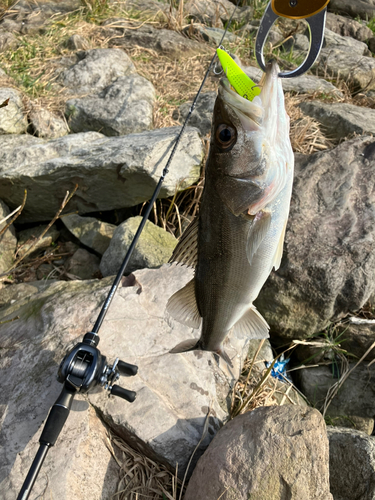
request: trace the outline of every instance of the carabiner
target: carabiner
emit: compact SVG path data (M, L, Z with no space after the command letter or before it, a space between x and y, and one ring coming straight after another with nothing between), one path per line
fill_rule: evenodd
M320 52L323 43L324 35L324 31L328 1L324 0L320 2L320 10L316 9L316 1L314 13L314 2L303 0L290 0L287 6L285 1L272 0L268 5L262 18L256 39L256 56L258 64L263 71L265 71L265 62L263 52L265 42L270 30L277 18L281 16L296 19L305 18L308 24L310 36L310 46L307 56L301 65L297 68L289 72L282 72L277 75L282 78L290 78L302 75L314 64ZM294 7L300 7L295 11L296 15L292 15ZM283 3L282 9L278 8L278 3ZM299 4L305 4L302 8Z

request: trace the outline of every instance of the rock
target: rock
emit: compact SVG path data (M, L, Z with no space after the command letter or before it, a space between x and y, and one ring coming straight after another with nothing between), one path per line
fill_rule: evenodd
M206 26L202 26L197 24L193 24L186 27L182 30L188 37L197 39L199 41L203 39L204 41L212 43L217 46L221 43L222 38L225 31L220 28L211 28ZM240 38L232 33L227 32L225 38L227 42L235 43Z
M91 253L84 249L80 248L74 253L72 257L67 260L64 266L66 270L69 274L84 280L90 279L99 272L99 268L100 260L97 256Z
M30 297L34 294L44 290L50 285L42 281L36 281L31 283L23 283L11 285L3 285L3 288L0 288L0 308L9 306L20 300L25 298Z
M287 51L289 51L293 49L295 51L302 51L306 52L309 50L310 44L309 38L307 36L300 33L296 33L283 44L283 48ZM367 45L366 48L367 50Z
M101 331L99 348L111 364L117 357L140 367L137 377L122 379L119 383L130 390L137 391L137 399L132 405L103 392L89 394L88 401L111 428L135 448L175 469L177 461L179 474L183 475L193 449L200 440L207 411L212 401L212 412L209 420L208 433L197 455L197 459L227 417L231 399L230 380L224 375L225 365L218 366L209 352L197 357L193 352L180 355L167 353L175 344L191 336L191 329L178 323L169 324L164 320L166 302L171 295L192 278L192 271L181 266L164 266L160 269L137 271L133 277L123 279L111 305ZM64 355L92 327L112 283L112 279L43 283L43 290L3 307L0 313L0 322L17 317L13 322L0 324L1 345L2 349L0 387L3 415L0 455L0 481L10 474L10 479L0 484L0 490L18 494L18 485L29 467L41 424L61 390L61 386L56 380L57 368ZM66 449L64 442L73 444L77 435L77 443L87 435L86 426L87 412L72 412L56 445L49 453L45 467L55 464L60 478L64 478L74 467L79 478L89 469L106 470L109 462L106 454L101 461L101 449L90 453L84 466L81 462L83 454ZM248 347L244 339L231 337L229 347L234 366L233 377L237 377ZM51 498L76 498L76 481L49 481ZM91 486L91 471L82 487L94 489L84 498L101 498L101 472ZM10 384L9 380L17 380L23 374L22 383ZM25 453L20 471L20 452ZM66 486L66 496L59 495ZM112 485L110 475L106 488ZM14 487L10 481L17 477Z
M46 25L52 16L69 13L80 8L81 4L79 0L54 0L34 2L30 2L27 0L22 0L12 5L12 9L8 12L2 21L0 26L5 29L25 34L31 34L43 32Z
M46 233L43 237L40 237L47 227L47 225L40 225L40 226L23 230L18 233L18 248L17 255L20 257L28 253L34 244L36 245L33 248L32 252L46 248L50 247L52 243L56 241L60 234L55 225L52 225L50 229Z
M273 332L284 339L304 338L321 331L330 323L362 307L373 293L375 284L374 219L373 211L375 174L372 167L375 151L375 140L370 137L360 137L343 143L333 150L305 156L296 154L295 179L282 263L277 273L272 272L255 303L268 322Z
M326 18L326 28L340 35L345 37L349 37L353 38L362 42L366 42L370 39L374 37L372 30L365 25L353 19L328 12Z
M349 136L355 134L361 135L366 134L375 134L375 110L350 104L338 103L329 104L317 101L304 102L299 105L303 113L317 120L323 127L329 136L335 139L341 139Z
M351 0L331 0L328 5L328 9L332 12L339 14L346 14L354 18L359 17L362 19L366 20L370 19L375 16L375 6L368 2L361 0L357 0L354 2Z
M131 60L123 50L119 49L95 49L76 53L80 61L62 72L59 79L63 86L75 94L83 94L101 91L120 77L126 76L135 72L135 68Z
M372 53L374 53L375 51L375 37L371 39L370 39L368 43L369 48Z
M177 239L168 232L148 221L147 221L127 267L126 272L128 274L138 269L147 268L156 268L168 262L177 243ZM119 270L127 251L142 220L142 216L136 216L129 219L118 226L115 231L108 248L104 254L100 264L100 269L103 276L115 275Z
M77 99L68 100L66 104L66 115L69 121L70 129L74 132L86 132L92 130L100 132L108 136L116 136L139 132L150 129L153 123L153 106L156 100L155 89L151 82L137 74L124 77L120 77L113 84L106 88L100 94Z
M213 91L201 94L189 121L189 125L198 128L202 136L205 136L211 132L211 127L213 111L217 95L217 92ZM190 110L192 103L192 101L183 104L173 112L172 117L175 120L183 124Z
M324 421L316 410L294 406L262 407L237 417L222 428L199 461L189 482L184 500L217 500L220 496L224 500L255 500L278 499L299 500L303 499L326 500L332 499L329 489L328 455L329 451Z
M14 259L14 255L17 245L17 239L15 235L15 231L12 224L0 237L0 274L8 270L12 266ZM0 198L0 222L8 215L9 215L10 211L4 202ZM9 219L4 222L0 224L0 233L5 226L9 223Z
M312 75L304 75L294 78L282 79L283 88L285 92L295 92L303 94L308 94L323 93L332 94L339 97L343 97L342 92L337 89L333 84L325 80ZM247 75L256 82L259 82L263 73L259 68L250 66L243 68Z
M105 137L95 132L90 132L70 135L50 141L46 141L30 136L3 136L0 154L0 197L14 209L21 204L24 194L24 189L28 189L28 201L20 218L23 222L28 221L51 220L59 208L67 190L72 190L77 183L79 188L67 207L70 212L75 211L81 214L90 212L134 206L147 200L151 197L164 168L180 127L172 127L119 137ZM161 190L160 197L166 197L174 195L176 191L185 189L199 179L203 148L197 129L187 128Z
M326 415L333 419L336 417L345 417L350 419L352 415L364 418L373 418L375 414L375 389L374 385L375 377L375 369L374 365L368 366L362 363L349 375L328 407ZM319 366L298 370L299 385L302 392L310 402L318 409L322 409L329 388L339 380L332 375L332 367L326 366ZM350 370L356 364L350 363Z
M207 46L196 41L188 39L178 32L166 29L158 29L148 24L139 25L122 18L117 18L113 19L109 19L104 23L104 32L113 37L109 42L110 45L118 47L119 46L128 49L134 48L135 45L156 51L174 58L191 56L196 54L205 53L209 50ZM115 28L105 28L107 26L115 26Z
M11 33L0 29L0 52L4 52L10 49L15 49L18 45L18 41L15 36Z
M362 357L375 341L375 324L349 324L338 326L338 334L341 334L341 347L359 359ZM375 348L366 356L365 360L371 361L371 360L375 359Z
M366 44L362 42L347 36L342 36L326 28L324 34L323 48L330 49L335 49L339 50L353 54L357 54L360 56L372 56Z
M61 219L64 224L75 237L82 243L96 252L102 256L107 249L113 236L116 227L115 225L104 222L92 217L82 217L76 214L72 214L61 217Z
M69 130L65 120L53 114L46 109L42 108L33 108L29 114L29 120L33 130L34 134L38 137L51 139L61 137L68 134Z
M273 46L277 45L284 40L284 36L276 26L273 26L268 35L266 42L266 44L271 43ZM258 31L259 25L255 25L256 20L252 19L250 24L247 24L238 31L243 35L250 35L251 37L255 37Z
M373 500L375 497L375 437L368 436L360 431L328 427L327 430L329 441L329 452L330 486L331 492L335 500Z
M186 0L184 10L188 17L192 19L207 25L216 26L220 22L224 23L228 22L236 6L228 0L206 0L203 2L200 0ZM243 7L238 7L234 13L233 20L239 22L243 22L247 21L250 22L253 17L253 8L245 6Z
M372 418L361 417L353 415L349 417L336 417L332 419L330 417L330 424L336 428L341 427L352 429L363 432L368 435L372 435L374 428L374 419Z
M340 78L354 85L356 89L362 89L371 90L375 89L375 58L362 56L359 63L359 55L337 49L322 49L320 55L318 62L313 67L317 70L320 75L331 78Z
M21 134L26 132L27 122L20 92L12 88L6 88L2 87L0 90L0 103L2 103L8 99L9 99L8 105L0 108L0 134Z
M88 40L84 37L80 35L76 34L75 34L71 36L70 36L68 40L66 42L66 47L70 50L78 51L81 50L87 51L89 48L89 44Z

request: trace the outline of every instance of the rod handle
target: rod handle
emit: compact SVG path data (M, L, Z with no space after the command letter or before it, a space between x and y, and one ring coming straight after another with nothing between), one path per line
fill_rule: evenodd
M133 403L136 398L136 392L125 389L117 385L113 385L111 392L112 395L120 397L131 403Z
M135 376L137 374L138 370L138 366L124 362L124 361L119 360L117 367L121 375Z
M68 417L74 396L75 392L70 391L64 384L63 390L50 411L39 440L39 444L44 444L50 446L54 446L59 435Z

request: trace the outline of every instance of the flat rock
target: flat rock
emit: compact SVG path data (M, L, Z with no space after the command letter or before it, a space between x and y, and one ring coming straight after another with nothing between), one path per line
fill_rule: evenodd
M331 0L328 5L328 9L332 12L339 14L344 14L348 15L353 18L359 17L362 19L366 20L370 19L375 16L375 6L370 2L362 0L355 0L355 3L351 0Z
M303 113L313 118L319 122L330 136L335 139L341 139L354 134L362 135L375 133L375 110L368 108L342 103L335 103L329 104L315 101L304 102L299 105Z
M99 270L100 259L95 255L91 253L84 249L80 248L65 262L64 267L71 277L73 276L77 279L87 280L92 279L94 275L98 274Z
M114 19L108 19L103 25L104 32L109 29L113 37L109 42L110 46L122 47L126 49L130 49L138 46L153 50L172 57L185 57L201 53L205 53L210 49L204 44L190 39L175 31L164 29L158 29L149 24L140 25L121 18Z
M17 239L15 235L15 231L12 224L0 237L0 274L8 270L12 266L14 259L14 255L17 245ZM6 204L0 199L0 221L4 219L8 214L9 216L10 211ZM9 223L9 219L4 222L0 224L0 231Z
M342 92L337 89L333 84L325 80L312 75L306 75L306 74L295 78L282 79L283 88L285 92L294 92L304 94L309 94L322 93L333 94L339 97L343 96ZM250 66L250 67L243 68L246 74L257 83L261 79L263 72L258 68Z
M228 22L234 10L235 6L230 0L207 0L203 1L199 0L187 0L185 3L184 10L188 17L204 24L215 27L220 23L224 24ZM237 8L235 14L234 12L233 20L242 22L246 21L250 22L253 17L253 13L254 9L252 7L244 6Z
M131 257L126 272L130 273L138 269L147 268L156 268L168 262L177 243L177 239L171 234L154 224L148 220L146 223ZM127 251L142 220L142 216L139 216L128 219L117 227L110 242L109 246L102 258L100 265L100 269L103 276L115 275L119 270Z
M67 207L69 211L75 211L81 214L97 211L134 206L147 200L151 197L164 168L180 127L172 127L118 137L105 137L96 132L91 132L69 135L55 140L47 141L30 136L3 136L0 154L0 197L14 209L21 204L24 194L24 189L28 189L28 200L20 220L29 221L51 220L59 208L67 190L71 191L77 183L79 188ZM196 129L188 128L183 137L160 193L160 197L174 196L176 189L183 190L198 180L203 153L203 146Z
M43 237L41 237L44 231L47 229L47 225L41 225L36 227L23 230L18 233L18 248L17 255L21 257L27 253L32 249L32 252L46 248L50 247L52 243L56 241L60 234L55 225L53 225L48 230Z
M342 36L349 37L353 38L362 42L365 42L375 36L372 30L365 25L353 19L328 12L326 18L326 28Z
M168 354L169 350L177 343L192 336L191 328L164 319L167 299L192 277L192 271L181 266L164 266L160 269L137 271L133 277L123 279L110 307L100 333L100 350L111 363L116 357L139 366L138 376L120 380L120 385L137 392L137 400L132 405L102 392L90 394L88 401L112 430L142 452L168 465L174 470L177 462L182 476L191 454L201 437L208 408L212 405L207 435L197 455L196 460L227 418L230 405L232 376L228 378L226 365L217 365L211 353ZM56 380L57 368L65 353L91 329L112 283L112 278L100 280L43 283L43 289L3 307L0 312L0 322L19 316L16 321L0 324L2 347L0 390L3 413L0 470L1 492L4 484L13 494L31 463L32 453L27 451L22 462L22 475L19 464L21 451L34 449L42 423L61 390L61 386ZM51 464L58 463L56 470L63 479L73 467L80 479L85 471L108 466L107 454L102 461L99 452L92 452L89 460L85 457L86 465L82 466L82 454L70 453L60 444L64 438L70 443L79 435L83 440L87 410L79 414L72 412L57 444L48 456ZM233 377L237 378L243 360L249 346L244 338L231 337L228 347L234 365ZM74 498L78 481L50 481L51 498ZM84 498L100 498L102 485L94 481L92 494ZM7 477L18 479L14 487ZM65 497L57 495L65 487ZM23 372L22 384L16 377ZM91 483L87 479L85 488Z
M214 91L201 94L189 121L189 125L198 128L203 137L210 133L211 129L213 110L217 95L217 92ZM183 124L190 110L192 103L192 101L183 104L173 112L172 117L175 120Z
M271 273L255 303L271 327L271 331L285 339L304 338L321 331L331 322L338 320L352 311L360 309L374 292L375 274L374 195L375 172L373 168L375 145L373 137L360 137L343 143L333 150L305 156L296 154L295 176L289 220L287 228L283 259L279 271Z
M332 418L339 417L347 417L356 416L364 418L373 418L375 414L375 389L374 385L375 377L375 369L374 365L366 367L367 363L362 363L350 374L341 387L338 393L327 408L326 415ZM320 410L322 410L327 393L330 387L338 381L338 378L333 376L333 371L331 366L319 366L298 370L299 385L302 392L313 405ZM350 363L350 369L354 367L355 363Z
M0 87L0 103L2 103L8 99L9 99L7 106L0 108L0 134L21 134L26 132L27 124L26 114L25 113L21 95L18 91L12 88L8 88Z
M51 139L61 137L69 133L69 129L65 120L61 117L55 115L48 110L43 108L33 108L29 114L29 120L33 130L33 133L38 137Z
M340 428L327 427L329 442L330 487L334 500L373 500L375 497L375 437L367 435L359 431Z
M126 77L121 77L98 94L82 98L67 100L65 113L68 119L70 129L74 132L98 131L107 136L117 136L140 132L152 128L153 120L153 106L156 100L155 89L151 82L137 74L133 74Z
M198 463L188 485L184 500L249 500L283 499L294 500L308 499L315 500L333 500L329 491L328 444L324 420L316 410L294 406L275 407L262 407L234 418L220 430Z
M82 217L76 214L71 214L63 217L61 219L67 229L82 243L102 256L107 249L117 226L99 220L93 217Z
M320 75L332 78L341 78L348 82L353 84L356 88L370 90L375 89L375 58L363 56L359 59L358 54L338 49L330 49L326 48L321 50L320 56L318 61L314 66Z
M222 39L225 30L220 28L212 28L202 25L196 24L192 24L183 29L183 33L184 33L190 38L196 39L199 41L203 40L207 42L211 43L218 47ZM225 41L233 43L240 39L239 37L228 31L225 36Z
M135 72L135 67L131 60L123 50L119 49L94 49L86 51L78 52L77 56L79 60L72 66L61 73L59 77L59 81L69 92L77 94L86 94L100 91L107 87L120 77L126 76Z
M342 340L341 344L344 349L355 356L359 359L363 356L375 341L375 324L356 324L350 323L344 325L338 326L338 334L342 333ZM375 348L364 358L369 361L375 359Z
M269 32L267 37L266 44L270 43L273 47L278 44L284 40L284 36L280 31L277 26L273 26ZM255 24L256 20L252 19L251 22L240 28L239 32L242 35L250 35L255 37L259 28L259 24Z

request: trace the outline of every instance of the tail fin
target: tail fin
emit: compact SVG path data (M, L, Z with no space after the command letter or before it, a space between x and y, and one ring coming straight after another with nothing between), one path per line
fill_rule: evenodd
M173 353L182 353L191 351L196 350L203 350L200 344L200 341L195 339L189 339L180 343L168 352ZM233 369L233 365L229 356L224 350L220 348L216 351L212 351L219 356Z

